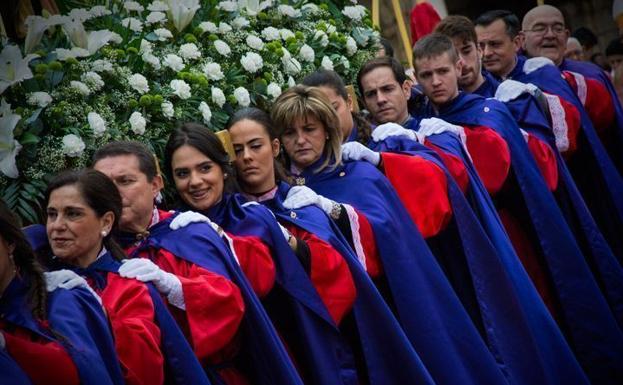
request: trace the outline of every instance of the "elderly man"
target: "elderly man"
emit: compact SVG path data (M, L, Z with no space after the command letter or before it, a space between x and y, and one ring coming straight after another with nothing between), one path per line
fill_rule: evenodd
M577 38L573 37L568 37L567 41L565 53L565 58L578 61L585 61L583 48L580 42Z
M550 5L542 5L534 8L525 15L521 25L525 35L523 47L527 55L531 57L537 57L542 56L551 59L561 70L578 95L583 104L612 159L620 172L623 172L623 116L623 109L619 103L615 88L607 74L600 68L592 63L566 59L565 54L569 32L566 27L564 18L560 10Z

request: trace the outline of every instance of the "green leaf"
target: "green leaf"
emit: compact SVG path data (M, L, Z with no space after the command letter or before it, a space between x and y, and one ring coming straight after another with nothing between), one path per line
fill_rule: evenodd
M22 145L35 144L39 142L40 138L37 136L29 132L25 132L21 137L19 141Z

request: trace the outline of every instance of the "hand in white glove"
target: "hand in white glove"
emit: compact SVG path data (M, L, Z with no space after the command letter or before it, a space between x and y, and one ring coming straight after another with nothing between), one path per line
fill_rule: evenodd
M127 278L133 278L143 282L152 282L159 292L167 296L169 303L181 309L185 309L185 304L183 294L182 285L179 279L176 275L166 272L161 269L149 259L145 258L135 258L123 260L118 272L120 276Z
M332 211L336 204L337 203L318 194L306 186L294 186L289 191L286 198L283 203L283 206L288 209L296 209L311 205L317 206L330 216L331 216Z
M509 79L501 83L496 90L494 98L500 101L505 103L515 99L524 93L528 93L533 95L537 92L538 88L534 85L530 83L524 83Z
M433 118L422 119L419 124L418 134L422 135L426 137L431 135L440 134L446 132L450 132L458 135L462 142L465 146L466 141L466 137L465 132L463 127L449 123L441 119L433 117Z
M377 142L381 141L389 137L396 136L401 137L405 137L413 140L417 140L414 131L403 127L398 124L389 122L391 123L385 123L378 126L373 130L371 135L373 140Z
M342 161L352 161L361 160L366 161L376 166L378 165L381 159L380 153L373 151L362 144L357 142L344 143L341 147L342 153Z
M85 279L74 272L66 269L49 272L44 272L44 276L46 283L46 288L49 293L59 288L61 288L69 290L77 287L81 287L87 289L96 298L100 305L102 304L101 298L97 294L89 285Z
M211 225L213 229L214 229L218 232L220 227L206 216L200 213L192 211L186 211L178 214L171 222L169 226L170 230L176 230L187 226L192 223L207 223Z

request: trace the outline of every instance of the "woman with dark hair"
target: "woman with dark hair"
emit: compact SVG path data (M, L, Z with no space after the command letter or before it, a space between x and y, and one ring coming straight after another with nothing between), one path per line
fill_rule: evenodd
M258 253L268 252L274 260L277 270L276 285L263 302L273 322L287 345L301 375L305 381L318 384L355 384L358 380L357 365L362 357L353 357L353 352L340 329L346 323L353 322L348 319L357 291L347 263L339 253L324 241L300 228L280 226L273 214L264 207L253 202L248 202L241 194L224 194L226 179L235 178L235 172L223 147L215 135L202 126L185 124L172 134L166 147L166 168L175 182L180 197L191 209L200 211L233 235L233 246L240 259L256 257ZM261 180L265 169L252 167L240 170L244 178L238 179L244 183L247 177L259 182L253 189L253 193L259 195L267 193ZM243 248L238 245L240 237L256 246ZM266 141L269 151L278 150ZM275 186L266 186L268 191ZM407 351L412 352L407 344Z
M8 208L4 202L0 200L0 352L2 359L3 375L10 373L4 372L11 359L33 384L119 384L123 382L105 316L96 298L82 288L52 290L49 294L46 290L46 282L43 271L18 224L19 220ZM11 381L11 377L2 377L2 382Z
M271 110L276 136L280 138L285 150L286 166L299 186L292 187L283 203L284 207L293 209L315 203L329 214L334 210L326 210L336 205L335 201L351 205L366 216L371 225L387 284L386 299L393 304L404 331L436 383L476 382L481 383L505 383L504 378L495 361L427 245L389 181L372 163L378 165L380 155L376 153L376 162L353 160L342 162L341 149L333 150L333 138L341 138L339 117L322 91L314 87L296 86L280 95ZM436 325L434 330L426 327L432 323Z
M69 171L58 175L49 184L45 195L47 216L46 229L53 257L49 264L55 268L68 269L86 278L89 284L101 297L103 306L109 316L118 356L123 370L125 382L131 384L195 383L209 383L199 364L161 300L155 288L140 281L121 277L118 272L125 255L110 234L116 230L121 213L122 203L118 190L112 181L99 171L87 169L78 171Z

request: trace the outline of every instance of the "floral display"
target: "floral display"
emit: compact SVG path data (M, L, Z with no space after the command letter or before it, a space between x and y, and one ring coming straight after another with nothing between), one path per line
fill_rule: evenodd
M337 71L349 82L353 82L359 66L374 54L378 34L372 27L367 9L354 1L313 3L305 1L287 2L242 0L232 1L186 0L125 1L110 0L104 5L72 9L62 15L31 16L26 20L27 36L22 45L4 41L0 55L0 191L4 200L28 223L40 220L42 213L41 203L47 178L61 170L86 166L94 150L109 141L130 139L144 141L159 155L171 129L182 121L198 121L215 131L223 129L230 115L238 108L252 105L267 109L275 98L305 75L321 67Z

